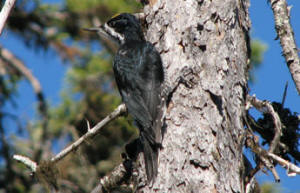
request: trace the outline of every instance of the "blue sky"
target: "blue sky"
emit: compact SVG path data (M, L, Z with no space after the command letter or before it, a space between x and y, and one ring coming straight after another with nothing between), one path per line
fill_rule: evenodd
M283 57L281 55L282 51L278 40L275 40L276 34L274 27L273 14L267 0L251 0L250 16L252 21L252 28L251 33L252 37L260 40L269 46L264 56L264 61L260 68L255 71L256 82L250 86L251 90L250 93L255 94L260 99L281 102L284 87L287 80L289 84L285 106L296 112L300 112L300 100ZM25 47L22 41L6 31L3 34L0 38L0 44L14 53L31 69L33 73L39 80L46 96L51 105L58 105L60 98L60 90L64 85L64 74L67 69L67 65L63 64L53 51L45 52L41 51L37 53L29 50ZM14 98L18 105L17 110L10 105L7 105L5 110L9 112L13 111L23 120L29 120L34 116L36 99L31 87L25 80L20 85L18 95ZM300 45L300 0L289 0L288 3L293 6L291 13L291 21L294 31L297 45ZM287 178L285 170L278 168L281 179L281 185L286 193L300 191L300 176L292 178ZM258 182L273 181L272 175L267 176L264 174L258 173ZM48 0L44 2L61 2L58 0ZM6 125L13 126L13 123L8 120Z
M260 99L280 102L282 100L283 90L287 80L289 84L285 106L296 112L300 112L300 99L297 93L296 89L282 55L282 50L280 46L279 40L274 40L276 37L276 32L274 26L274 22L272 10L266 0L251 0L250 15L252 22L252 28L251 33L252 37L261 40L268 45L268 49L265 54L263 64L255 71L256 83L250 86L251 90L250 93L255 94ZM292 178L288 178L285 171L281 167L277 167L281 180L280 184L285 192L293 193L297 191L300 192L300 176ZM293 6L291 10L291 21L294 31L296 42L299 48L300 42L300 0L289 0L288 4ZM269 181L273 182L273 177L269 172L268 176L260 172L257 176L259 182Z
M268 45L268 49L264 56L264 61L260 68L255 71L256 81L254 85L251 85L251 93L256 94L258 98L262 99L266 99L272 101L281 101L284 88L286 81L289 81L289 86L285 106L290 108L294 111L300 111L300 99L297 93L286 64L282 56L282 50L280 46L279 40L273 40L276 38L276 34L274 26L273 15L269 4L267 4L267 1L257 0L253 0L251 6L250 11L250 15L252 22L252 28L251 33L252 37L256 38L263 41ZM297 45L300 45L300 0L291 0L287 2L293 5L291 12L291 22L294 29L295 36Z

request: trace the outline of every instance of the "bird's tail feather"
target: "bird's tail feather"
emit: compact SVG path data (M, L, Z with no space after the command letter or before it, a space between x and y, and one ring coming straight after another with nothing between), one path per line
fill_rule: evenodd
M157 176L158 170L158 157L159 145L153 144L150 143L150 139L149 141L142 133L141 136L141 140L143 148L144 157L145 163L145 167L147 176L147 180L149 184L154 181Z

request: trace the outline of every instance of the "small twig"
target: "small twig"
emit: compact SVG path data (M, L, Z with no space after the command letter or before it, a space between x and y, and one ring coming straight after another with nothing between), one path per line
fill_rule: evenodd
M20 155L14 155L13 158L14 159L18 161L19 162L23 163L25 165L34 173L36 172L37 166L36 162L33 161L27 157Z
M88 131L92 130L91 129L89 121L86 119L86 120Z
M274 160L280 164L283 168L287 169L287 175L290 176L295 176L296 174L300 174L300 169L299 167L284 159L274 154L269 152L267 155L268 155L268 157Z
M271 142L269 148L268 152L273 153L279 143L281 135L281 131L282 125L279 116L275 111L273 107L270 102L266 101L263 101L259 100L254 96L247 95L247 101L248 101L258 110L264 113L268 113L272 116L274 123L274 137Z
M101 129L111 121L126 112L126 108L125 104L120 104L115 110L96 125L91 129L89 123L87 120L88 128L87 133L74 142L59 153L49 161L45 161L38 164L30 159L24 156L18 155L14 155L13 158L18 161L26 165L33 172L31 173L37 174L38 179L52 187L56 190L58 188L56 183L55 170L55 164L62 159L71 152L77 149L84 141L89 139L93 137L98 134ZM125 160L122 164L115 169L111 174L103 178L100 182L101 190L110 189L116 185L128 180L131 175L132 168L132 164L130 160ZM53 179L55 181L49 181L49 179Z
M101 121L87 132L86 134L81 137L76 141L67 147L59 153L54 157L50 159L50 162L55 163L61 160L62 159L71 152L78 148L84 141L89 139L93 137L98 134L101 128L102 128L111 121L113 120L122 114L126 112L126 108L125 104L121 104L110 114ZM32 172L36 172L34 171L30 164L32 164L30 159L26 157L17 155L13 155L15 156L13 158L23 163L30 168L31 168ZM23 159L18 159L21 157ZM30 162L27 161L30 160Z
M259 141L258 137L253 134L252 131L252 130L248 123L247 126L250 129L247 132L246 139L245 144L246 142L246 146L252 149L253 153L254 153L258 156L263 153L260 152L264 152L261 150L256 148L259 146L258 141ZM253 181L255 174L260 171L264 167L263 163L259 160L258 161L256 167L250 171L248 173L245 179L245 184L248 184L252 182L250 181Z
M269 158L267 157L264 155L260 157L260 158L263 163L272 174L275 180L275 182L279 183L280 182L280 178L276 170L274 164L270 161L272 160L267 159Z
M47 105L45 100L44 97L40 83L38 80L24 64L24 63L15 56L8 50L0 46L0 55L7 64L12 66L16 69L28 80L32 87L36 95L39 102L39 107L40 113L44 116L48 115L47 114Z
M259 164L257 164L255 169L253 169L252 165L248 158L244 155L243 154L243 158L244 174L244 183L245 193L251 193L253 189L257 188L258 184L256 180L252 174L250 173L254 173L257 167L258 168L259 166ZM260 168L258 169L259 171L260 169Z
M272 167L271 168L267 168L270 170L274 177L275 181L275 182L279 183L280 182L280 178L273 164L272 163Z
M271 160L272 160L278 163L287 170L287 176L295 176L296 174L300 174L300 168L286 160L274 154L273 152L278 145L285 149L288 148L284 144L280 143L281 129L281 123L280 119L278 115L274 110L271 104L267 101L262 101L258 100L255 96L249 96L248 94L247 98L246 111L253 105L255 108L264 113L268 113L272 115L275 127L275 134L268 151L265 150L259 146L258 141L259 141L258 137L253 134L249 124L246 116L246 125L250 128L247 134L246 142L246 146L250 147L254 153L258 156L260 162L257 164L256 168L252 170L249 174L246 179L246 186L252 180L254 176L258 171L262 169L261 163L271 171L274 177L276 182L280 182L280 178ZM252 120L251 116L248 117ZM287 87L286 85L285 91Z
M126 108L125 104L121 104L109 115L92 128L84 135L82 136L76 141L63 150L50 160L52 161L50 162L57 162L63 158L71 152L76 149L86 140L90 139L99 133L100 129L102 128L111 121L113 120L122 114L126 112Z
M132 170L132 161L130 160L125 160L125 161L113 169L113 171L109 174L105 176L101 179L100 180L96 187L93 189L91 193L98 193L111 192L111 190L115 188L120 186L123 182L125 182L130 178Z
M296 44L295 42L293 30L290 23L289 13L289 9L287 6L286 0L270 0L271 6L273 11L275 23L275 28L277 32L278 37L279 37L283 52L283 56L284 56L297 89L299 95L300 93L300 61Z
M246 143L247 147L251 148L252 152L256 154L258 158L258 160L256 168L250 171L246 179L246 184L250 182L254 177L256 173L264 168L264 166L269 170L271 171L273 175L276 182L279 182L280 180L279 176L276 171L274 165L267 156L267 151L260 147L258 143L259 141L258 136L256 136L252 133L251 132L247 132L247 134Z
M111 121L118 117L119 116L123 113L126 112L126 108L125 104L121 104L109 115L92 128L90 128L86 134L81 137L76 141L63 150L50 160L50 161L54 163L59 161L71 152L79 147L84 141L89 139L93 137L98 134L101 128L102 128ZM36 163L28 158L23 156L18 155L14 155L14 157L13 158L23 163L30 168L34 173L35 171L34 167L32 167L32 163Z
M300 174L300 168L294 164L280 157L273 153L269 152L268 152L262 148L256 143L253 134L249 133L248 132L246 142L247 146L251 148L254 153L258 156L260 160L263 164L266 167L271 171L274 177L276 182L280 182L280 178L275 168L273 163L270 161L272 160L278 163L284 168L287 170L287 175L290 177L297 175L295 174ZM261 166L259 162L255 169L253 169L247 177L246 180L246 184L247 184L252 180L254 176L258 171L262 169L262 164Z
M256 126L254 127L261 129L259 130L256 129L255 131L257 131L261 136L263 132L262 133L263 127L256 123L255 119L249 114L247 114L245 118L246 120L246 125L251 131L252 132L253 132L251 126L251 125ZM284 143L280 142L279 141L278 146L285 152L289 151L288 150L288 148Z
M0 13L0 35L1 35L5 24L11 10L14 5L14 4L16 0L6 0L4 5Z
M256 180L254 179L256 178L252 178L250 182L245 185L245 193L250 193L254 192L253 189L255 189L256 186L259 186Z
M6 62L11 65L19 71L31 84L33 88L36 93L40 93L42 89L41 88L39 81L33 76L30 70L26 67L25 66L23 62L16 57L8 50L2 47L0 47L1 55Z
M288 80L285 85L284 91L281 104L283 109L284 106L285 100L286 99L288 84Z
M253 134L248 134L253 136L247 137L251 140L247 140L248 146L251 147L252 151L257 155L265 167L272 172L276 182L280 182L280 179L278 174L276 170L275 169L274 164L266 157L266 153L273 153L279 144L280 144L281 130L282 127L279 115L275 111L273 107L270 102L258 100L255 96L251 96L247 95L247 103L251 103L249 104L245 105L249 107L252 105L258 110L264 113L268 113L272 116L274 124L274 136L270 144L269 149L270 150L266 151L262 148L259 146L258 142ZM252 172L252 176L250 176L250 180L261 168L261 166L259 166Z
M249 172L248 176L246 176L245 180L245 184L250 184L252 180L253 181L255 179L254 177L257 172L258 172L264 167L262 163L258 163L254 169L253 169Z

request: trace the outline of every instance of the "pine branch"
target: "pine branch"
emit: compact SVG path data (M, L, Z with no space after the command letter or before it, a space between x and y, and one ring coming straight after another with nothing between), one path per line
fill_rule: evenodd
M0 46L0 54L1 58L3 58L7 64L12 66L16 69L28 80L32 87L36 95L39 102L39 110L41 114L46 120L45 116L47 115L47 105L45 100L44 97L40 83L38 80L24 64L21 60L20 60L12 53L8 50Z
M113 169L113 171L109 174L100 179L99 182L95 188L93 189L91 193L101 193L110 192L115 188L120 187L120 185L124 182L125 182L130 178L132 171L132 161L130 160L125 160L125 161ZM126 186L126 188L131 188L127 186Z
M0 13L0 35L1 35L5 24L11 10L14 5L16 0L6 0L4 5Z
M253 105L256 109L264 113L268 113L272 116L274 123L274 132L275 134L273 139L270 144L269 150L267 151L258 145L259 141L258 137L253 134L250 129L247 134L246 145L251 148L252 151L258 156L259 160L256 168L251 171L249 176L247 177L246 182L247 183L252 179L256 173L265 167L269 169L272 173L274 177L276 182L279 182L280 180L279 176L275 168L273 163L278 163L287 170L287 176L295 176L296 174L300 174L300 168L297 166L273 153L277 146L280 145L281 129L282 125L278 114L274 111L273 107L270 102L258 100L255 96L249 96L248 94L247 99L246 111ZM250 128L249 124L246 125Z
M92 138L100 132L101 128L102 128L110 122L126 112L126 108L125 104L120 104L115 110L96 125L92 128L88 129L87 133L81 137L76 141L64 149L59 153L57 155L50 159L50 163L54 164L61 160L67 155L71 152L75 150L85 141ZM19 155L14 155L13 158L18 161L22 163L31 169L31 170L34 174L39 166L38 164L27 157Z
M280 143L281 131L282 126L279 115L278 114L274 109L270 102L266 101L262 101L258 99L254 96L247 95L247 102L246 107L249 108L253 106L258 110L264 113L267 113L271 115L273 119L274 125L274 136L270 144L268 151L265 150L259 146L258 141L258 137L254 136L254 134L250 132L248 133L246 142L247 146L251 148L254 153L259 157L259 161L255 169L251 171L249 176L248 177L248 182L246 179L246 183L248 183L254 176L257 172L261 170L264 166L270 170L274 177L276 182L280 182L280 178L276 170L275 169L274 165L266 156L267 153L273 153L279 144Z
M36 172L37 167L37 163L33 161L29 158L21 155L14 155L13 158L14 159L17 161L22 163L32 171L33 173Z
M56 157L51 158L51 162L58 162L71 152L75 150L85 141L92 138L97 135L104 126L108 124L108 123L121 115L126 112L126 108L125 104L121 104L109 115L92 128L88 129L87 133L81 137L76 141L63 150L55 156Z
M286 0L270 0L271 6L273 11L275 23L275 28L277 32L283 52L283 56L284 56L295 84L298 92L299 95L300 93L300 60L298 54L298 50L295 41L293 30L290 23L290 14L289 16L290 9L287 5Z
M255 96L252 96L248 95L246 100L258 110L264 113L268 113L272 116L274 123L274 134L275 132L273 139L270 144L268 152L271 153L273 153L280 141L280 139L282 132L281 133L282 126L279 115L278 114L274 109L270 102L258 100Z
M300 168L294 164L286 160L285 160L278 156L272 153L267 153L268 157L274 160L280 164L283 168L287 169L287 174L290 178L290 176L296 176L294 175L299 174L300 176Z
M249 181L250 181L257 172L262 169L264 164L271 172L272 172L277 182L279 182L280 179L271 161L272 160L278 163L284 168L287 170L287 174L289 177L294 176L298 174L299 176L300 172L300 168L294 164L288 161L273 153L269 152L268 152L262 148L257 144L258 139L256 140L257 137L252 134L248 133L247 140L246 139L247 146L251 148L253 152L257 155L262 162L263 165L258 164L257 167L250 172L251 173L248 177L247 183Z
M126 112L126 108L125 104L120 104L115 110L96 125L92 128L88 129L87 133L81 137L76 141L64 149L62 151L52 158L50 160L51 163L56 163L61 160L65 157L71 152L75 150L85 141L92 138L97 135L104 126L121 115ZM36 172L37 167L38 167L37 163L33 161L29 158L21 155L14 155L13 158L18 161L30 168L33 173Z

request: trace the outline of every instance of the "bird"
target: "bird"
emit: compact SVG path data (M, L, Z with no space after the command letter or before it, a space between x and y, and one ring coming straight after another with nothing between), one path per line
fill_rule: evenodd
M139 141L140 147L144 155L146 173L148 183L153 183L158 173L158 154L162 141L162 129L163 105L164 101L161 95L164 79L164 73L161 56L152 43L146 41L139 21L134 15L127 13L122 13L113 17L104 24L94 28L88 28L87 30L96 32L109 38L119 46L113 61L113 70L118 89L122 99L125 104L129 114L133 117L135 123L139 130Z

